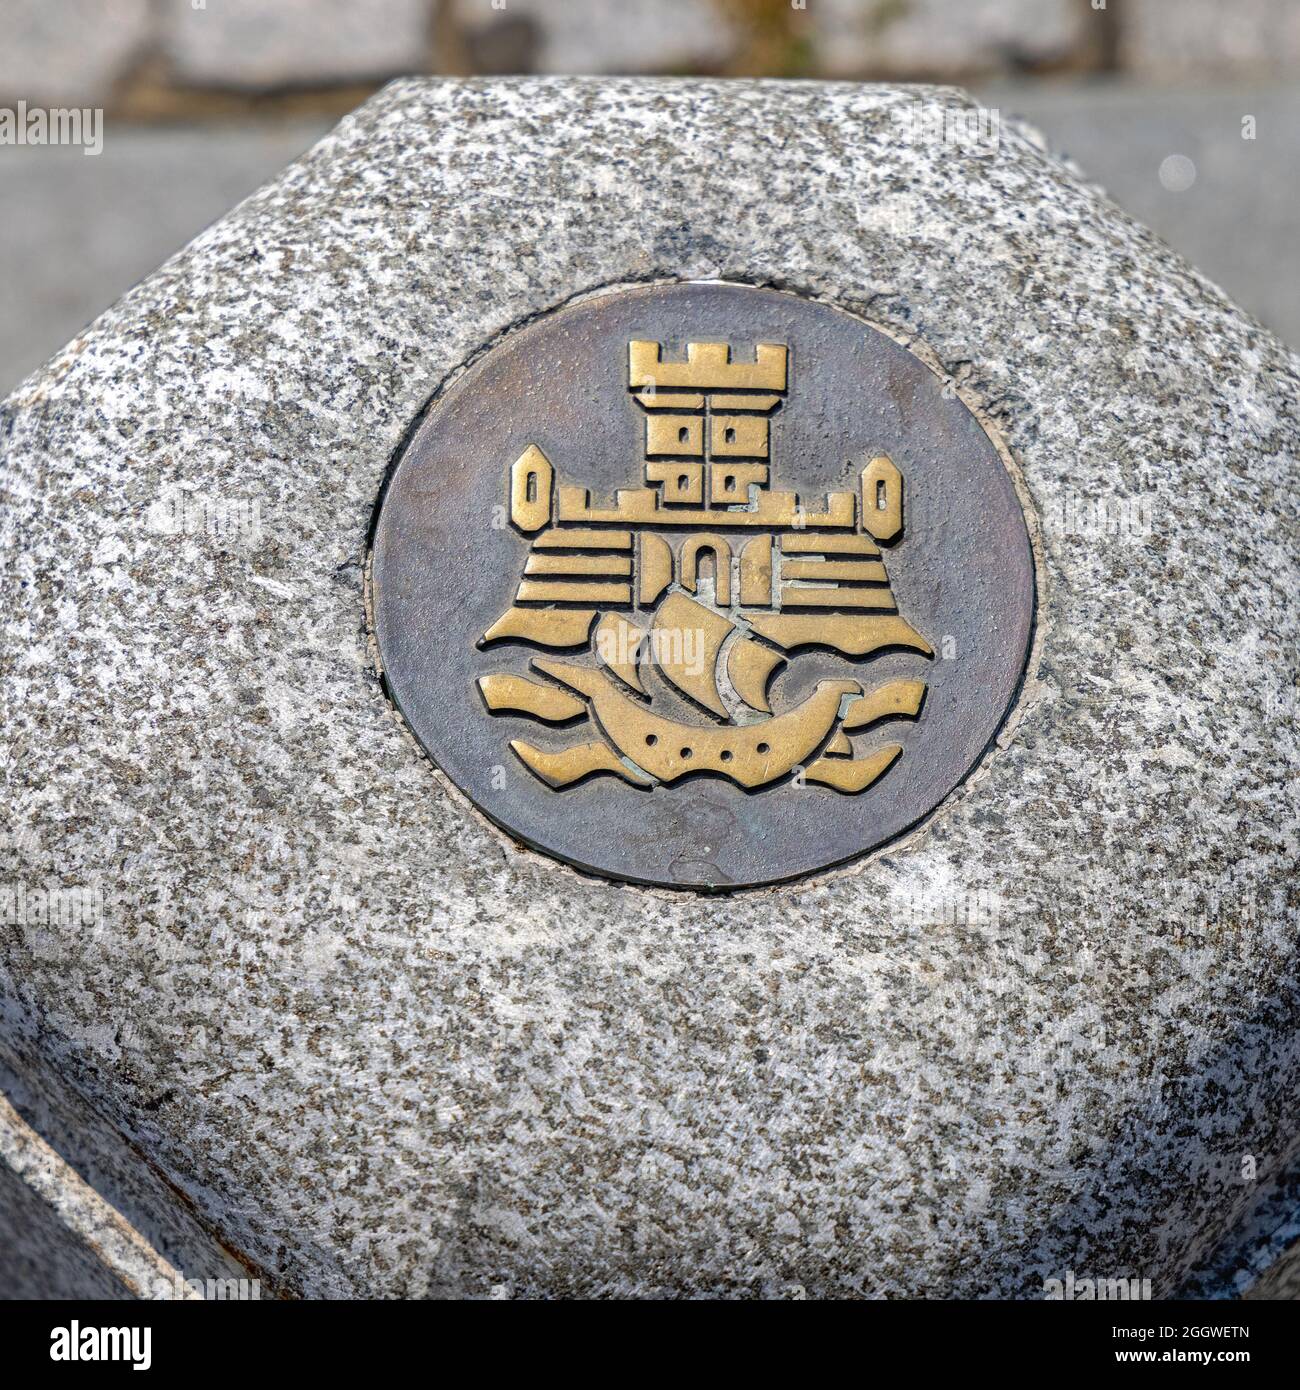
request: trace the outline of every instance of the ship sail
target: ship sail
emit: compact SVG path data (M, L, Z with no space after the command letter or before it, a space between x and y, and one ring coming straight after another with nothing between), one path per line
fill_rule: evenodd
M772 710L767 697L767 689L773 674L786 661L780 654L745 637L740 637L731 645L727 661L727 673L732 686L745 702L760 713L771 714Z
M719 690L717 677L722 647L735 634L724 663L729 683L741 700L760 713L771 714L766 692L773 673L785 661L781 655L739 633L735 623L681 593L672 593L660 604L650 628L649 650L665 678L680 692L722 719L731 716Z
M715 673L721 646L736 628L729 620L680 593L671 593L658 607L650 629L650 650L662 674L675 688L720 718L727 718L728 712L718 691Z

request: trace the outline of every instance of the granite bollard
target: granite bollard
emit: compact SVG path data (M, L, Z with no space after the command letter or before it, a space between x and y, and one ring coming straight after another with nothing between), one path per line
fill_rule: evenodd
M94 1116L97 1187L183 1275L245 1272L268 1291L301 1296L1049 1296L1092 1280L1176 1294L1296 1159L1297 1012L1296 357L1018 125L990 121L953 89L810 84L530 79L397 82L130 293L0 406L6 572L4 749L12 832L5 843L0 1018L12 1085L66 1090L65 1113ZM1033 562L1034 618L1018 687L971 772L908 830L827 871L741 893L650 887L583 873L512 838L431 762L389 698L367 580L381 489L424 420L515 334L605 292L719 282L792 296L846 314L908 355L998 448ZM925 591L901 558L885 554L900 600ZM929 673L970 654L928 632ZM741 422L768 386L739 383ZM788 411L807 376L795 343Z

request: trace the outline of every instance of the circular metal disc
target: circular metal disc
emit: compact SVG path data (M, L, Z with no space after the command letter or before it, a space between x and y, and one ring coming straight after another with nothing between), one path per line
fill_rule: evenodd
M529 323L483 355L435 400L396 465L383 498L372 553L372 601L383 668L395 702L433 761L496 823L526 843L588 871L650 884L725 890L788 879L842 863L884 844L930 814L967 775L989 747L1016 694L1029 652L1035 605L1033 557L1021 504L997 449L969 409L913 354L851 314L786 293L724 283L678 283L602 293Z

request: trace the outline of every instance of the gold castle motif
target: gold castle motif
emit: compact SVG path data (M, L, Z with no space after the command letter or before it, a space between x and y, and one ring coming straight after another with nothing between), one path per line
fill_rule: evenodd
M480 647L510 641L592 657L591 662L534 657L531 676L494 673L477 682L488 711L562 726L582 721L596 735L551 752L518 739L509 746L532 773L556 790L604 772L646 789L696 773L718 774L747 789L766 788L793 773L846 794L859 794L886 772L903 750L892 743L857 757L851 737L886 719L917 717L927 688L920 680L893 680L867 691L857 679L824 680L793 708L774 713L767 692L793 652L822 647L858 661L889 648L931 655L929 644L897 613L880 547L899 541L903 531L903 477L888 456L876 455L861 471L859 489L832 493L810 510L795 493L769 490L771 422L788 392L788 346L759 342L750 361L734 360L728 343L691 342L684 361L667 360L657 342L633 340L628 345L628 390L644 414L644 486L617 490L612 506L594 504L587 488L559 483L547 455L534 443L509 468L509 520L532 542L513 604L481 637Z

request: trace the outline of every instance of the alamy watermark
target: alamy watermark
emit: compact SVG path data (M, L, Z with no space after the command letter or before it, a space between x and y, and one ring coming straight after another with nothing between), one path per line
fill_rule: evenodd
M624 622L609 627L597 628L595 643L597 654L603 663L617 671L632 670L638 659L650 659L662 667L667 665L698 677L704 673L705 640L702 628L654 627L645 632Z
M943 106L924 101L912 101L903 112L903 129L906 140L916 147L929 147L957 154L980 157L995 154L1001 146L1001 118L999 109L960 105Z
M146 521L150 530L158 534L171 536L196 535L222 539L238 538L255 541L260 540L263 525L260 501L256 498L240 497L217 497L176 489L164 493L149 507Z
M937 884L914 888L896 888L890 895L891 920L916 926L950 925L955 926L973 926L993 924L1001 920L1006 913L1005 898L997 890L981 888L967 888L944 884Z
M1063 1278L1044 1279L1043 1296L1046 1301L1149 1301L1152 1297L1152 1287L1150 1278L1077 1276L1073 1271L1066 1271Z
M81 146L85 156L98 156L103 150L103 108L51 108L29 107L26 101L19 100L14 108L0 108L0 145L33 146L61 145Z
M148 1370L152 1364L151 1346L152 1328L136 1326L107 1327L81 1324L78 1320L71 1320L69 1324L56 1326L51 1330L49 1356L52 1361L93 1362L130 1362L134 1370Z
M261 1285L259 1280L242 1278L202 1279L186 1276L178 1271L173 1277L161 1277L150 1281L149 1293L156 1300L194 1298L212 1301L259 1301L261 1297Z
M1079 536L1113 538L1147 538L1153 533L1153 509L1150 497L1091 496L1066 490L1051 499L1046 509L1048 525L1058 533Z
M98 885L57 886L37 887L21 883L0 884L0 924L13 925L96 928L103 921L104 899L102 887Z

